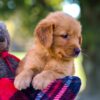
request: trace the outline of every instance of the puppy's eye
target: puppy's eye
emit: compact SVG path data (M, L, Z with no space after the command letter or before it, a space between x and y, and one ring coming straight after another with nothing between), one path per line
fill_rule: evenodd
M68 38L68 34L64 34L66 35L61 35L62 38L67 39Z

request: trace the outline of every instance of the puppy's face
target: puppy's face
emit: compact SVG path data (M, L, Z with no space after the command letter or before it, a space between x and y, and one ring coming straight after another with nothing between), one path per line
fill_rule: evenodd
M71 59L79 55L79 54L81 50L82 37L81 36L81 27L78 21L77 21L73 18L72 17L61 12L55 12L57 13L53 13L48 16L43 20L40 22L36 28L35 32L37 37L42 45L46 47L44 48L47 48L53 56L67 60Z

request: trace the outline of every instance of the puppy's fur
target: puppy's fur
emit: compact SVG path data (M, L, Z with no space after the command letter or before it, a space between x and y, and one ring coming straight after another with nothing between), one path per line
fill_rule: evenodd
M50 14L38 24L35 30L35 39L33 48L29 51L23 60L21 61L17 70L17 75L14 82L15 87L20 90L22 89L26 89L30 84L32 82L33 87L37 89L43 89L52 81L56 79L61 78L68 75L73 75L74 73L74 57L76 56L75 52L75 48L81 49L82 38L81 33L81 26L79 22L72 17L62 12L55 12Z

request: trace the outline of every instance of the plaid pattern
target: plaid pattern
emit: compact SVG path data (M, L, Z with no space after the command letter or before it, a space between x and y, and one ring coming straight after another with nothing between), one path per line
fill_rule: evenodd
M70 76L60 79L57 80L52 83L45 89L41 92L37 94L36 98L34 99L37 100L74 100L74 99L78 92L81 84L81 82L79 78L74 76Z
M0 100L74 100L76 96L79 91L81 83L80 79L78 77L72 76L67 76L67 77L60 79L57 80L51 83L47 88L42 91L38 90L34 90L31 86L25 90L19 91L15 88L13 84L13 80L8 78L1 78L0 81Z
M18 65L20 60L16 57L13 55L9 53L7 52L9 51L2 51L4 52L0 52L0 78L4 78L5 77L10 78L14 78L15 76L15 71Z
M19 91L15 88L13 84L13 80L8 78L1 78L0 81L0 100L29 100L25 95L23 92ZM17 94L17 95L14 94L18 93ZM12 99L12 97L13 97L13 98Z
M81 85L81 81L80 78L79 78L75 76L67 76L67 77L60 79L58 79L50 84L47 88L42 91L38 90L34 90L32 87L32 86L26 90L23 90L23 92L25 95L26 97L27 95L28 100L74 100L76 96L79 91Z

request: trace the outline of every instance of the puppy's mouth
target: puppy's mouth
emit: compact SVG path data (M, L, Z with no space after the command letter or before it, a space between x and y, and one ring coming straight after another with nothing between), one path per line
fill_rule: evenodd
M74 56L73 54L69 54L64 52L59 52L60 58L64 59L68 59L67 60L75 57Z
M80 54L80 49L78 48L74 49L66 49L68 50L57 49L55 52L55 56L62 59L68 60L72 59L76 57Z
M66 55L68 54L62 56L62 58L66 59L70 59L75 58L79 56L79 54L75 55L77 54Z
M74 56L70 55L65 54L65 55L62 56L65 58L72 58Z
M78 52L73 52L69 54L70 53L64 53L63 52L62 57L66 59L75 58L79 56L80 52L81 51L76 51Z

